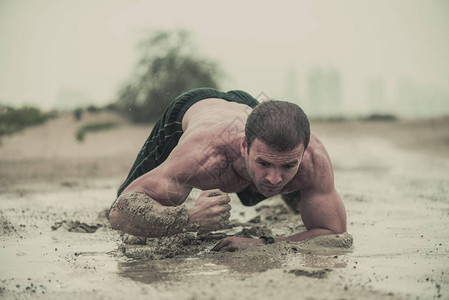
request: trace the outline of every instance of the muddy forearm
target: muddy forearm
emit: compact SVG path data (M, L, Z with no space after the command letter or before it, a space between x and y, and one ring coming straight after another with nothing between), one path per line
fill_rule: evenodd
M198 226L189 222L188 210L184 205L173 207L162 206L148 196L142 193L125 193L119 197L113 206L110 212L110 220L113 229L119 230L133 235L147 237L158 237L172 235L178 233L198 230Z
M334 232L328 229L314 229L306 231L286 237L275 238L276 242L280 241L284 241L297 242L308 239L314 237L322 235L337 234L337 232Z

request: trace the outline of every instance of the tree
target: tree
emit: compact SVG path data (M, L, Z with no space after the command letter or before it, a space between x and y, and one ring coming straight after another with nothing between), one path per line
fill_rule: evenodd
M142 53L135 70L135 73L129 82L119 91L117 103L121 111L125 112L133 122L152 122L158 119L169 104L175 97L189 90L200 87L208 87L217 88L220 75L216 63L200 56L193 45L190 34L183 30L176 31L160 31L152 34L138 45Z

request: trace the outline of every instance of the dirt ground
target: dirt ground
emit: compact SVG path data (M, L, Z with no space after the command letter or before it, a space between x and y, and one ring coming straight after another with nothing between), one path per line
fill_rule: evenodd
M161 239L137 240L110 229L105 212L115 198L116 189L126 175L138 151L149 133L149 126L131 126L112 113L88 114L79 123L68 114L10 137L3 137L0 146L0 298L9 299L41 298L46 299L144 299L444 299L449 298L449 119L387 122L312 122L312 129L326 145L334 163L336 185L344 201L348 216L348 234L319 238L299 243L279 243L263 246L253 246L233 252L209 252L213 245L227 235L257 236L264 234L283 236L304 230L301 217L290 212L277 196L252 207L243 207L232 194L232 227L210 234L187 234ZM98 120L119 122L120 126L109 131L88 134L82 143L76 142L75 133L81 125ZM189 199L190 204L199 192L195 190Z

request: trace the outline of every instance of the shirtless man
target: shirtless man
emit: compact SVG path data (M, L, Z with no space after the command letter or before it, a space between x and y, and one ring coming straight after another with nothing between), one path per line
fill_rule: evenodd
M139 154L126 180L118 191L118 198L110 209L110 221L113 228L133 235L145 237L158 237L184 232L211 231L223 228L229 220L231 207L228 193L235 192L244 205L251 206L267 198L280 194L289 207L299 212L307 230L287 237L264 237L257 239L237 237L228 237L215 246L213 250L225 249L231 251L238 249L239 245L253 243L263 244L284 241L294 242L321 235L342 233L346 231L346 212L341 199L334 186L333 170L329 156L324 146L315 134L311 134L307 117L297 105L282 101L269 101L261 103L243 91L220 92L216 90L203 88L188 92L175 99L155 126ZM187 209L183 203L193 188L204 190L191 208Z

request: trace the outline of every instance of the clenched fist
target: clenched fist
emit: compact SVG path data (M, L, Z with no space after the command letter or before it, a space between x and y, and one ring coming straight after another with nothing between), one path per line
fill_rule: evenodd
M217 189L212 190L207 190L202 192L197 200L192 207L188 211L190 223L199 225L199 231L205 232L212 231L224 228L229 222L230 212L231 208L229 195Z

